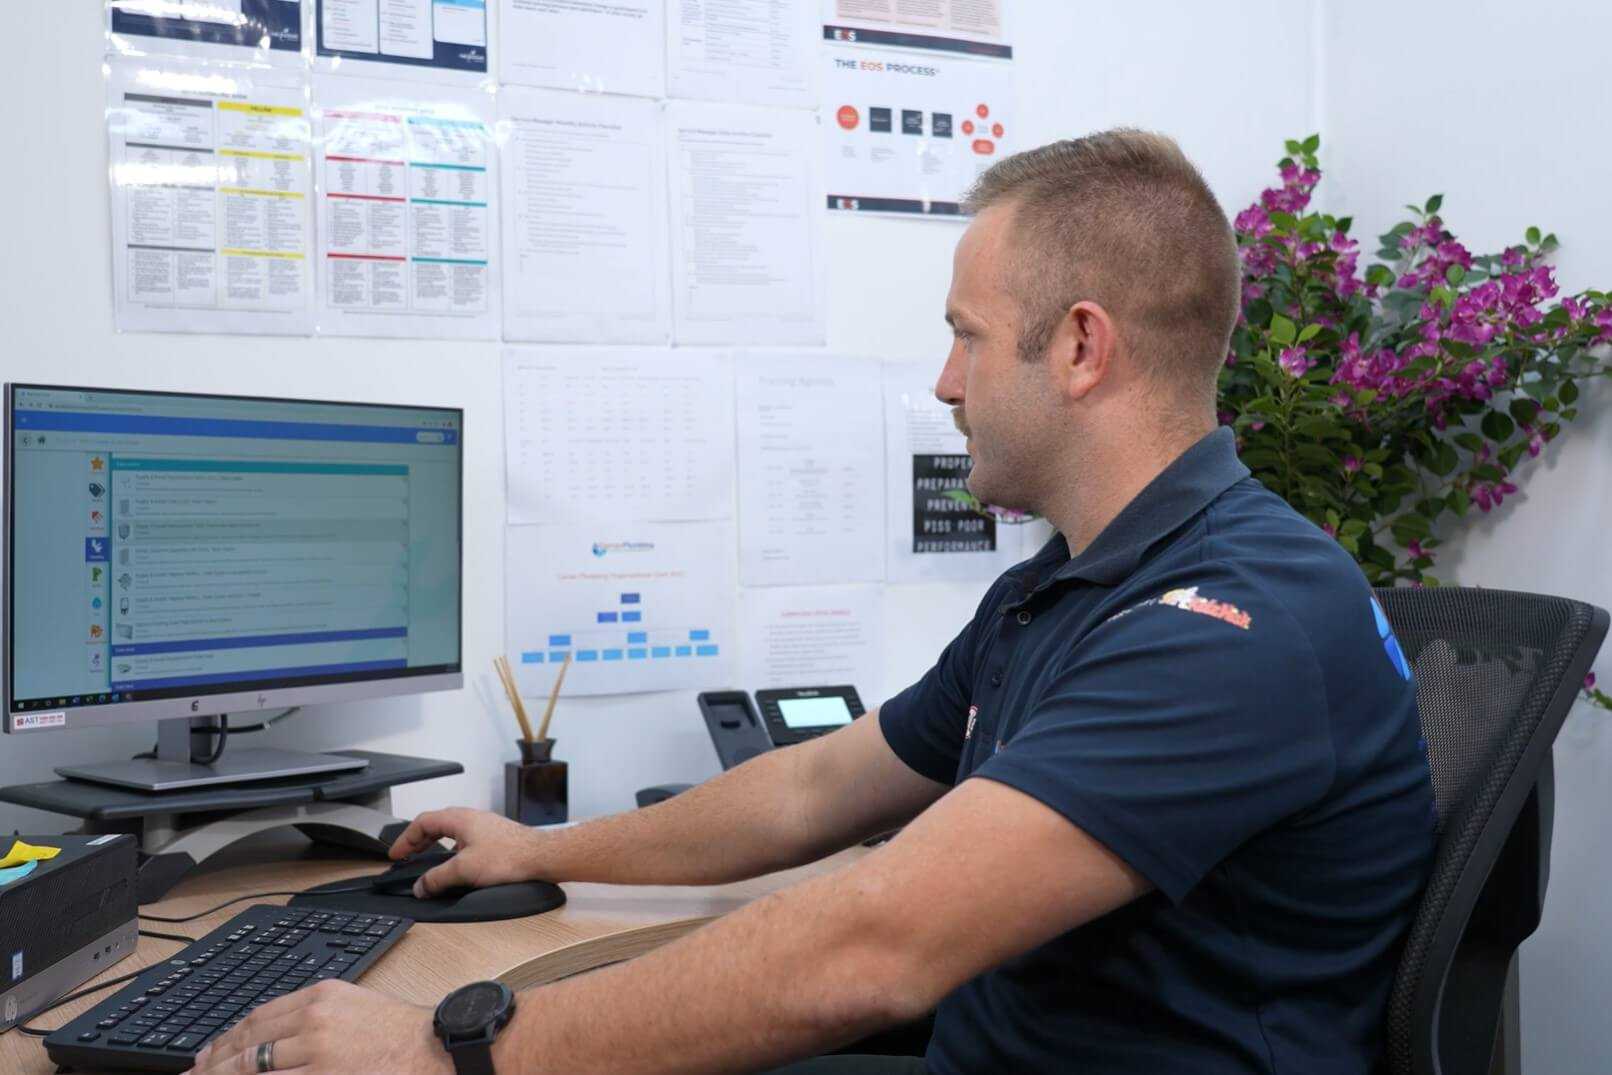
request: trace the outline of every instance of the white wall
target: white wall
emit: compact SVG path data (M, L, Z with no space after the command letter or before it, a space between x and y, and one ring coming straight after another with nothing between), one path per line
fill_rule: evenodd
M1328 68L1323 90L1323 198L1330 211L1356 215L1358 235L1374 238L1399 218L1401 206L1443 191L1445 223L1476 252L1498 251L1536 224L1563 240L1556 262L1564 292L1612 286L1612 155L1604 119L1612 108L1605 45L1612 37L1612 9L1599 0L1562 0L1526 6L1491 0L1413 4L1383 0L1327 2L1322 33ZM1612 829L1605 820L1612 793L1612 715L1582 704L1569 719L1555 749L1558 793L1551 882L1542 930L1522 948L1523 1052L1525 1070L1563 1075L1605 1072L1612 1043L1603 1003L1612 979L1612 938L1602 914L1612 882ZM1436 573L1450 582L1564 594L1612 607L1612 488L1604 465L1612 455L1612 424L1602 414L1612 400L1604 384L1584 393L1581 418L1536 462L1522 466L1524 493L1480 521L1441 556ZM1612 673L1612 652L1602 652L1601 672Z
M99 2L77 0L9 9L16 40L31 42L0 69L0 98L23 106L9 109L3 141L23 150L0 174L0 204L17 209L0 285L7 314L0 339L0 377L11 380L457 405L466 408L465 665L471 685L461 694L311 709L262 737L280 744L332 748L352 746L457 759L467 767L464 776L401 788L395 798L403 814L452 801L490 807L501 801L501 762L513 756L514 730L490 673L489 661L502 647L502 459L498 346L491 343L121 335L112 330ZM1241 2L1236 15L1186 0L1160 0L1094 13L1062 0L1019 0L1015 7L1019 81L1019 130L1026 146L1121 122L1154 127L1179 135L1233 209L1256 194L1283 139L1311 129L1308 75L1312 5L1260 0ZM940 318L958 226L944 221L826 220L830 274L828 345L846 353L940 362L950 341ZM710 777L718 767L689 692L567 702L555 718L560 754L572 763L572 814L584 816L628 808L634 788L654 783ZM898 687L918 675L971 612L984 583L890 587L887 611L887 683ZM119 756L148 746L150 731L142 728L0 739L0 783L47 779L53 765ZM1274 63L1257 71L1237 58L1254 25L1292 44ZM0 828L59 829L64 819L0 805Z

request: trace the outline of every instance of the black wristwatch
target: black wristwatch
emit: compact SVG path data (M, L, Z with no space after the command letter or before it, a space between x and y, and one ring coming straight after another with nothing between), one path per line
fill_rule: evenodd
M441 1001L435 1012L433 1028L454 1062L457 1075L495 1075L490 1048L499 1033L510 1021L515 1011L515 995L509 988L495 981L483 981L465 986L451 993Z

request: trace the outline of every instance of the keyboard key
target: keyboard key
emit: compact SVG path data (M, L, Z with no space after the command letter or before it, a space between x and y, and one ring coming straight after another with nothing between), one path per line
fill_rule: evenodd
M91 1030L78 1034L76 1039L80 1042L94 1042L100 1038L100 1032Z
M172 1034L157 1032L153 1032L140 1039L138 1043L140 1047L153 1048L164 1048L172 1038Z
M168 1044L167 1049L178 1051L193 1051L198 1050L205 1039L204 1035L199 1033L185 1033L177 1036Z
M124 1046L136 1044L141 1036L125 1031L120 1031L119 1033L111 1035L108 1040L111 1044Z

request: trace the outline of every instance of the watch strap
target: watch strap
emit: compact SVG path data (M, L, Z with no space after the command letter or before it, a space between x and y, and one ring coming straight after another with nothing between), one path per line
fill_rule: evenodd
M491 1054L491 1045L487 1042L478 1042L472 1044L456 1045L447 1050L455 1066L456 1075L496 1075Z

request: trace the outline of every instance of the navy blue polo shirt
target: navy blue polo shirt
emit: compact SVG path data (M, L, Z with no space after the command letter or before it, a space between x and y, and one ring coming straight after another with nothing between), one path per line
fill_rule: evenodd
M1378 1055L1388 988L1434 846L1433 795L1410 670L1360 570L1336 543L1248 475L1223 428L1192 446L1133 500L1077 558L1060 536L993 584L970 622L924 678L881 707L880 724L892 748L910 768L940 783L987 778L1019 789L1066 817L1148 878L1157 891L969 980L940 1004L927 1062L938 1075L991 1072L1088 1074L1368 1073ZM991 907L980 905L981 928L988 928Z

